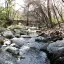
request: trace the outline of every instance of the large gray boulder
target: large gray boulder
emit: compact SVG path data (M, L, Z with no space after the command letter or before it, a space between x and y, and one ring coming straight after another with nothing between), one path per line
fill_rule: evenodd
M14 55L17 55L19 53L19 49L15 47L11 47L11 46L7 48L6 51Z
M49 47L48 45L47 49L49 52L50 53L56 53L63 52L64 50L64 40L60 41L59 40L57 41L49 44Z
M17 55L19 53L19 49L15 47L14 48L15 44L11 45L8 46L6 45L3 45L1 48L2 51L6 51L14 55Z
M33 49L27 46L22 46L24 47L20 47L22 48L18 51L21 53L19 53L21 57L22 55L23 59L18 60L17 63L18 64L50 64L50 63L47 57L46 53L42 52L41 52L37 49Z
M7 30L3 32L3 36L7 38L13 38L14 36L12 31L8 30Z
M10 40L13 42L11 43L15 43L17 45L21 46L25 44L26 42L24 38L14 38Z
M0 64L18 64L16 62L16 58L15 58L7 52L0 52Z

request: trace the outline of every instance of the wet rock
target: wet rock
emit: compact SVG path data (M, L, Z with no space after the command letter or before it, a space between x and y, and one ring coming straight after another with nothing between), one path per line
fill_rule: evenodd
M10 39L14 37L13 32L9 30L7 30L3 32L3 36Z
M23 38L14 38L10 40L13 42L11 43L15 43L17 45L21 46L26 43L25 39Z
M12 42L8 39L5 39L4 41L4 45L10 45L11 43Z
M47 50L51 53L58 53L63 51L64 49L64 40L60 41L57 41L49 44L49 47L48 45Z
M6 51L12 54L13 55L17 55L19 52L18 48L9 46L10 47L6 47Z
M15 47L19 49L20 47L14 43L13 43L9 46L14 47Z

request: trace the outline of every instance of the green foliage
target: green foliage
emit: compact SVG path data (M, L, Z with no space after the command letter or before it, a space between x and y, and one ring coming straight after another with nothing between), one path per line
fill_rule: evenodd
M58 21L59 21L60 24L62 21L60 17L59 17L57 22L57 19L53 17L52 17L52 20L53 24L58 24Z
M0 6L0 26L8 27L7 26L7 18L10 19L8 18L12 19L13 15L13 8L14 4L13 2L12 4L13 0L6 0L6 4L5 2L6 6L4 7Z
M23 25L19 25L15 24L17 25L12 25L7 28L8 29L19 29L23 27Z
M0 20L5 20L6 18L6 12L4 7L0 7Z
M0 6L0 25L3 26L6 21L6 13L5 8Z
M52 22L55 24L57 24L58 23L56 19L54 18L52 18Z
M14 0L6 0L5 6L6 5L5 7L0 6L0 26L8 27L6 26L8 26L7 23L9 20L6 19L16 20L21 19L22 19L21 14L20 12L19 14L19 10L16 14L16 11L13 9L15 5L14 1L13 3Z

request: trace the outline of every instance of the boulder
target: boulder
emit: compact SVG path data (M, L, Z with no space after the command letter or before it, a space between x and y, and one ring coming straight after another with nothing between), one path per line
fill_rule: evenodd
M12 42L8 39L5 39L4 41L4 45L10 45L11 43Z
M48 45L47 49L49 52L50 53L58 53L63 51L64 49L64 40L60 41L60 40L57 41L49 44L49 47Z
M19 53L19 49L13 46L14 45L8 45L10 46L3 45L1 48L2 51L6 51L12 54L13 55L17 55Z
M3 36L10 39L14 37L13 32L9 30L7 30L3 32Z
M21 46L26 43L25 39L23 38L14 38L10 40L13 42L11 43L15 43L17 45Z
M9 46L10 47L6 47L6 51L12 54L13 55L17 55L19 52L18 48Z
M14 43L13 43L9 46L14 47L15 47L19 49L20 47Z

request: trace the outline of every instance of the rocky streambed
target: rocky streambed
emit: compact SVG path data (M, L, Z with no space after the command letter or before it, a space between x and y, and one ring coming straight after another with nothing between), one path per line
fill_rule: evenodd
M35 31L33 30L31 31L27 29L28 30L25 29L24 31L22 28L18 29L14 28L15 29L4 29L0 30L0 64L58 64L61 62L63 62L64 61L63 57L64 59L63 54L64 50L63 52L64 48L64 40L57 40L56 42L52 41L51 41L49 36L48 35L49 38L44 38L46 37L37 34L36 31L35 29ZM58 63L57 63L58 61L60 62Z

